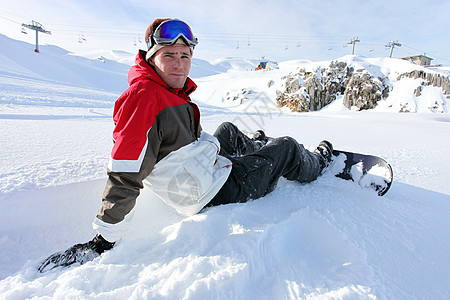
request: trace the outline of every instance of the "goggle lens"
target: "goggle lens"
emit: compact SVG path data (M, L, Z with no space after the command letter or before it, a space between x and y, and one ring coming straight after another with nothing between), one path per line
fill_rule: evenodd
M172 40L176 38L181 34L187 39L192 42L195 42L195 39L189 26L185 23L181 21L177 20L171 20L164 22L159 26L154 35L156 37L163 39L168 39Z
M188 25L182 21L174 19L175 20L169 20L164 22L159 25L155 32L151 37L147 44L149 50L155 43L161 45L173 45L180 38L190 47L195 47L198 43L198 39L194 37L193 33Z

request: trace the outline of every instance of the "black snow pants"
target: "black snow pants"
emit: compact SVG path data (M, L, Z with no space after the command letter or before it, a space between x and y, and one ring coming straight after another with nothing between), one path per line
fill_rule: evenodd
M289 180L301 182L310 182L316 180L322 169L317 155L307 150L300 144L290 137L282 137L273 139L263 146L260 145L240 131L233 123L225 122L218 127L214 135L219 141L221 146L220 155L227 157L232 161L233 165L229 177L219 192L210 202L207 206L214 206L224 204L242 202L263 197L274 190L280 177L282 176Z

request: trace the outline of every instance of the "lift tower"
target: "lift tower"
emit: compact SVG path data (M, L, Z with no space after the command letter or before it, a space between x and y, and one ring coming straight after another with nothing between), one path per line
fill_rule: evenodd
M395 41L392 41L384 47L386 47L386 49L390 49L390 56L388 57L392 57L393 51L396 46L400 47L403 45L397 41L399 40Z
M31 24L27 24L23 23L22 26L28 28L32 30L35 30L36 34L36 41L35 52L38 53L39 53L38 37L38 33L40 32L51 35L51 32L44 29L42 25L40 23L33 20L32 19Z
M359 39L358 37L355 38L354 36L349 43L346 44L351 44L352 46L352 55L354 55L355 51L355 44L361 41Z

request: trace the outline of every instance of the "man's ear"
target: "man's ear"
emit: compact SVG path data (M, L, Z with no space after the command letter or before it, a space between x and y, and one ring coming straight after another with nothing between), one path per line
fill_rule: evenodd
M154 61L153 55L152 57L147 60L149 61L147 61L150 66L154 67L155 66Z

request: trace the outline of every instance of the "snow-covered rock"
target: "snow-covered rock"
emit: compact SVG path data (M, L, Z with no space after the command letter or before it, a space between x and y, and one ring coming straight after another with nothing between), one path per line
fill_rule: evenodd
M287 107L294 112L306 112L319 110L336 100L339 96L343 95L343 105L349 109L363 110L376 108L380 104L384 107L389 107L400 112L421 112L423 107L430 112L447 112L450 93L449 77L443 72L439 73L416 65L414 70L401 73L396 77L388 77L392 73L398 73L406 67L397 68L397 65L412 65L412 63L401 60L387 68L382 65L383 61L377 61L356 57L350 60L346 57L333 61L327 66L320 65L312 69L304 65L298 66L296 70L282 77L282 89L277 91L276 101L280 107ZM396 89L404 88L403 81L406 77L416 79L415 88L408 91L400 91L412 100L395 104L388 102L390 91L396 94ZM422 94L423 87L431 87L434 91L433 99L423 99ZM428 104L423 105L423 101Z

